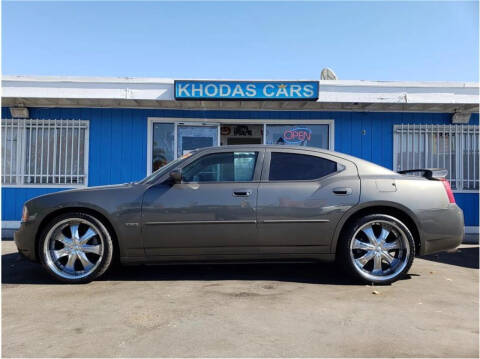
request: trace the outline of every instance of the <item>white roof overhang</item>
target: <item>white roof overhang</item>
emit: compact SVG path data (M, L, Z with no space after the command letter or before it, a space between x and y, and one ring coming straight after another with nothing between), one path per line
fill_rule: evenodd
M479 104L479 84L459 82L403 82L369 81L321 80L318 101L222 101L174 100L174 80L161 78L122 78L74 77L3 76L2 83L2 106L51 107L107 107L185 109L279 110L319 110L342 111L441 112L447 113L460 112L478 112Z

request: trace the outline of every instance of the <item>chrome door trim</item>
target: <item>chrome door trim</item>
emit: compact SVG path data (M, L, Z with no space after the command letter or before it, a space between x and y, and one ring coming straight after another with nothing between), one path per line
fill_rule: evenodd
M330 222L330 220L324 219L294 219L290 220L284 219L274 219L272 220L266 220L258 221L258 223L326 223Z
M256 220L213 220L211 221L171 221L149 222L145 222L144 225L171 225L186 224L184 225L193 224L257 224Z

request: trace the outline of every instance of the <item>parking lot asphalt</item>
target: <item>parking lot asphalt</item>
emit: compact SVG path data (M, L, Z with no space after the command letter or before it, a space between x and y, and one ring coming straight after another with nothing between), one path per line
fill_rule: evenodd
M109 273L101 280L85 285L65 285L56 283L38 265L19 258L13 241L2 241L2 356L10 357L266 357L479 357L479 246L463 244L457 251L416 259L408 277L392 285L375 287L353 283L330 264L279 264L155 266L121 267Z

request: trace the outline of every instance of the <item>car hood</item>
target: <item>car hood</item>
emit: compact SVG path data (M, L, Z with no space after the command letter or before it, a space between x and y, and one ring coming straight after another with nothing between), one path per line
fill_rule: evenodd
M122 189L127 187L131 187L136 184L133 182L129 182L131 183L116 184L112 185L94 186L92 187L78 188L67 190L61 192L67 192L71 193L76 192L81 192L102 191L107 190Z
M71 199L86 197L86 196L90 197L96 193L94 192L106 192L122 190L136 186L137 184L133 183L128 183L112 185L97 186L81 188L70 189L66 190L62 190L55 192L42 195L34 198L26 202L26 204L31 204L35 202L40 201L57 199L63 199L67 197Z

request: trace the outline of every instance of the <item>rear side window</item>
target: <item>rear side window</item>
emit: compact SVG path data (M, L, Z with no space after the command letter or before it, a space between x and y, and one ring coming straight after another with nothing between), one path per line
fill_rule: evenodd
M337 171L337 163L330 160L314 156L299 154L280 152L272 152L271 156L269 176L269 180L274 181L301 180L310 180L317 179Z

